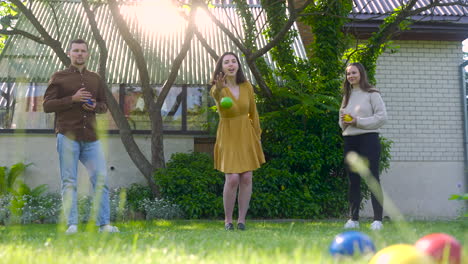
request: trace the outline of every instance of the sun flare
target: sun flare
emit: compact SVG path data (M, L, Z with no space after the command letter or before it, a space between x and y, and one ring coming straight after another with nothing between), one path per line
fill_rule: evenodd
M187 21L180 15L181 9L172 4L170 0L147 0L131 6L122 6L121 11L122 15L136 19L139 25L143 30L158 34L167 34L178 30L186 25Z

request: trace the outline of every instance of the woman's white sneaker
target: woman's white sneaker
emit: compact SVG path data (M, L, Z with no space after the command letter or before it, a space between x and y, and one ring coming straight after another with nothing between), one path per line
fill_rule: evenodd
M371 224L370 228L371 230L375 230L375 231L383 229L383 225L381 221L375 221Z
M346 229L350 229L359 228L359 223L358 221L354 221L350 219L345 223L344 228Z

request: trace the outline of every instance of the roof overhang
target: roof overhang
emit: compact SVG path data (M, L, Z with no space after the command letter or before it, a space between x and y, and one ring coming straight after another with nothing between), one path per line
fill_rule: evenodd
M394 38L400 40L428 40L451 41L462 41L468 38L468 17L464 16L457 17L449 16L444 17L440 16L425 17L421 16L416 16L411 18L415 22L409 26L409 30L398 32ZM360 39L368 39L372 33L376 32L386 16L366 15L356 15L351 18L352 22L345 25L345 30L351 33Z

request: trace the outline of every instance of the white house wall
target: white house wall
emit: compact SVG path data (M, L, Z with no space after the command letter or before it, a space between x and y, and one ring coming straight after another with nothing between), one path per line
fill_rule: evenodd
M386 53L379 58L376 77L377 87L382 93L387 109L389 119L382 132L383 137L393 140L391 168L381 176L383 188L403 215L409 218L456 218L464 209L464 203L447 200L452 195L466 192L464 170L463 127L463 115L461 103L460 71L459 66L462 62L462 44L457 42L439 41L398 41L394 44L400 46L397 53ZM362 215L372 217L372 208L368 202Z
M0 164L3 166L10 166L18 162L31 163L33 164L27 168L24 178L25 182L31 187L35 187L42 184L47 184L50 192L60 192L60 182L58 156L56 149L56 139L55 135L49 134L28 134L18 133L17 135L13 134L0 134L0 146L9 146L0 150ZM130 185L132 183L137 183L146 184L146 180L138 170L129 157L118 135L111 135L102 139L104 147L107 164L109 179L109 187L113 188ZM164 138L165 159L167 162L172 154L178 152L190 152L194 150L193 136L185 136L165 135ZM84 167L80 163L79 170L79 175L78 190L80 194L88 194L90 190L89 178ZM150 157L150 135L139 135L134 137L137 143L148 158Z

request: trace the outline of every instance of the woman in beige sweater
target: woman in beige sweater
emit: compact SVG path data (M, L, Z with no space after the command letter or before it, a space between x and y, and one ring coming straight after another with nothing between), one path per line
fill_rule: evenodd
M380 95L380 92L371 86L368 81L366 72L362 64L358 63L351 63L346 69L346 78L343 84L343 99L340 111L339 124L342 129L342 134L344 138L344 153L345 157L350 152L355 152L369 161L369 168L375 180L379 183L379 164L381 148L379 137L379 129L385 122L387 118L385 105ZM349 178L349 194L350 218L345 225L345 228L359 228L359 211L361 200L360 175L350 170L348 164L344 165ZM374 221L371 225L371 230L379 230L383 228L382 222L383 210L383 198L380 184L378 184L378 188L371 194L371 200L374 213Z

